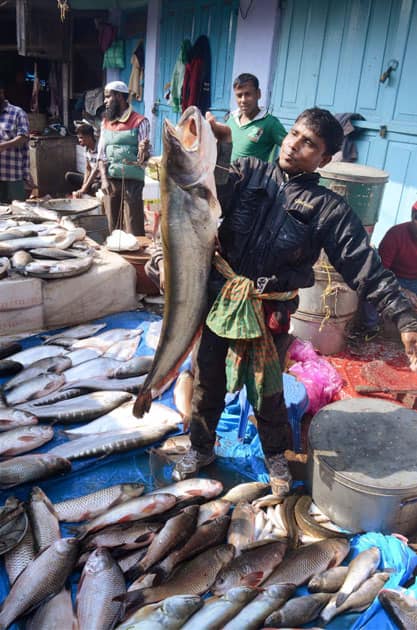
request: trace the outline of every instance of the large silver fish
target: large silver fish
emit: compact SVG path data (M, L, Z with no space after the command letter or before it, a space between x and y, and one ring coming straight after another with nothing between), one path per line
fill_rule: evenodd
M59 593L39 606L36 611L26 624L25 630L78 630L78 625L73 608L71 594L68 589L63 588Z
M101 323L97 324L83 324L72 327L64 330L54 335L43 335L46 344L53 343L55 339L63 337L67 338L71 338L74 340L80 339L91 336L97 333L101 330L106 327L106 323Z
M4 397L8 405L12 407L30 400L40 398L58 390L65 384L65 376L52 373L48 373L46 374L41 374L21 383L4 394Z
M85 422L90 421L110 411L124 402L131 398L129 393L117 391L97 391L92 393L61 401L57 403L35 406L29 403L24 403L20 408L33 413L40 419L47 421L56 421L62 423Z
M47 373L54 373L59 374L72 366L71 361L68 357L62 356L56 356L43 359L36 361L28 367L12 378L7 381L4 385L4 391L7 391L37 376Z
M0 432L8 431L19 427L26 426L34 425L38 423L36 416L30 413L20 410L16 409L0 408Z
M374 573L380 562L381 558L381 553L378 547L374 546L361 552L350 562L348 571L345 579L337 594L336 602L336 606L340 607L353 591L357 590L364 581Z
M186 624L182 626L182 630L194 630L198 627L198 630L220 630L224 627L225 623L237 615L249 602L252 599L257 595L257 591L247 587L236 587L228 591L224 596L219 598L215 597L210 598L204 601L204 606L190 618Z
M139 611L127 619L125 623L117 626L118 630L132 630L136 629L141 630L179 630L184 627L184 624L191 615L202 606L203 600L198 596L184 594L167 598L159 605L150 605L140 609ZM197 626L200 630L202 626Z
M172 421L176 425L181 422L181 417L177 412L166 405L156 402L153 403L148 413L139 420L133 414L133 402L128 401L106 414L87 424L69 430L64 432L68 437L82 437L83 435L103 433L109 431L115 431L134 430L143 426L157 422L164 418Z
M93 434L78 438L59 445L50 450L49 454L59 455L70 460L101 456L116 453L120 453L150 445L160 440L169 432L176 428L169 420L163 419L157 424L135 429L135 430L119 432L106 432L95 435Z
M7 240L0 243L0 255L8 256L12 256L13 253L21 249L28 250L40 247L58 247L62 249L65 249L69 247L77 240L81 240L85 238L86 233L83 228L75 228L77 229L70 232L62 230L60 234L48 236L37 236Z
M45 279L57 279L77 276L88 271L91 267L94 260L92 256L87 256L83 258L75 258L63 260L41 260L29 262L21 272L25 275Z
M0 629L6 629L13 621L61 590L66 580L74 567L78 550L78 541L74 538L65 538L57 541L47 548L31 562L27 566L17 578L3 604L0 614Z
M3 433L0 442L0 455L4 457L12 457L35 449L52 440L54 436L54 431L52 427L48 425L35 425L33 426L20 427Z
M152 369L136 401L134 414L139 417L148 410L152 399L151 388L158 388L173 376L190 350L204 318L207 302L207 285L215 243L220 207L216 197L214 172L217 156L216 141L209 125L195 106L186 109L175 128L167 119L164 123L163 134L164 146L161 173L161 232L164 254L165 276L165 300L163 326Z
M122 603L113 599L116 596L123 594L126 590L125 580L122 571L107 549L99 548L91 553L84 567L79 584L76 602L76 608L79 630L112 630L120 619L124 608Z
M23 366L26 367L44 358L60 356L64 355L66 351L64 347L53 345L46 346L42 345L37 345L21 351L8 357L9 360L19 363Z
M284 604L292 595L295 589L295 584L285 583L271 585L259 594L250 602L233 618L228 623L223 626L224 630L242 630L243 627L246 630L255 630L261 627L263 622L267 616Z
M417 627L417 600L413 595L391 589L384 589L379 592L378 598L382 606L388 613L400 630L415 630Z
M77 522L88 519L92 519L101 514L115 505L139 496L144 492L144 485L140 483L133 483L131 484L119 484L107 487L91 493L62 501L54 504L53 508L57 516L60 521Z
M30 481L44 479L71 470L71 462L65 458L59 457L45 453L38 453L36 454L22 455L18 457L9 459L0 463L0 489L6 489Z
M54 510L52 503L40 487L32 487L29 504L29 514L37 549L41 550L47 547L54 542L61 538L59 522L58 518Z

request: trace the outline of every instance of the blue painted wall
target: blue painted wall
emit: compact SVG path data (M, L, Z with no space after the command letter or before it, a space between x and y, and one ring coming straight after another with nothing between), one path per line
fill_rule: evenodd
M288 129L302 109L316 105L327 108L334 113L359 112L366 120L358 124L357 142L359 162L389 171L390 179L385 188L379 220L372 239L376 244L391 225L409 219L411 205L417 198L417 90L415 86L414 68L417 58L417 0L286 0L282 7L276 70L271 102L273 111ZM380 82L381 75L391 64L392 59L399 64L384 83Z

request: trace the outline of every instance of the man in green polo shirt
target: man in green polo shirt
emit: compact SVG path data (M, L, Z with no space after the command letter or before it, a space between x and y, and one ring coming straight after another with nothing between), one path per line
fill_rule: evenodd
M213 114L207 111L206 118L210 123L217 139L222 142L232 142L232 147L231 161L243 157L256 157L266 162L275 160L275 148L280 146L283 139L287 133L285 129L279 120L258 104L261 94L257 77L248 73L238 75L233 84L238 109L232 112L226 124L218 123Z

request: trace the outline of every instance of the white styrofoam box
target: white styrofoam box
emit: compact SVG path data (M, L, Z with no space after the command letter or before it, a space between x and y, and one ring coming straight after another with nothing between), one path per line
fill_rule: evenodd
M45 281L43 288L44 310L44 323L47 328L54 328L82 323L120 311L134 310L138 306L136 298L136 272L133 266L117 254L109 251L104 248L100 248L91 269L87 272L78 276L61 280Z
M23 332L33 332L41 330L44 326L43 309L43 305L38 305L27 308L23 308L11 310L0 311L0 335L1 337Z
M42 281L37 278L26 278L14 272L11 276L0 280L0 313L4 311L9 311L19 309L24 309L42 304L43 300L42 291Z

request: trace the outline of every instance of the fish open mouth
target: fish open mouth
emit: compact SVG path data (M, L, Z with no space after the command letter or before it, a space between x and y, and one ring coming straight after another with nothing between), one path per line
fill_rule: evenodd
M181 148L185 151L195 151L199 148L201 133L201 114L197 108L193 106L187 109L182 116L175 127L167 118L164 122L164 135L166 140L170 140L181 145Z

